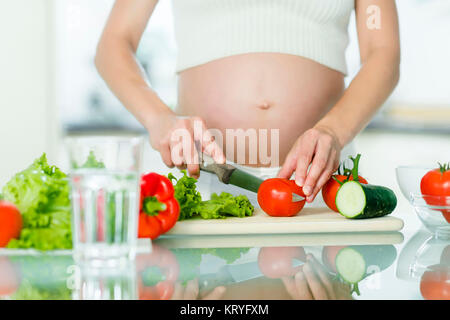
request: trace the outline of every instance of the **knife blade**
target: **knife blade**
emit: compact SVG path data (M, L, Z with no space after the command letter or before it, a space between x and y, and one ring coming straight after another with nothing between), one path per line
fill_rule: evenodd
M264 276L260 270L257 262L252 262L248 263L245 263L233 265L227 265L219 269L218 273L212 273L199 276L199 287L203 290L209 290L222 285L226 285L243 282ZM297 259L293 259L292 263L292 267L295 268L303 265L305 262Z
M227 184L231 184L244 189L257 193L259 187L264 180L258 177L252 175L229 164L218 164L214 162L211 158L206 155L201 154L200 170L211 173L216 175L221 182ZM292 193L293 200L291 201L296 202L303 201L306 199L298 194Z

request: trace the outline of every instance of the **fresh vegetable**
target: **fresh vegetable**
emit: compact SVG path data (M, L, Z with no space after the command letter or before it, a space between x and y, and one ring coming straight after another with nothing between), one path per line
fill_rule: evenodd
M420 291L425 300L450 300L450 266L446 265L439 265L431 265L423 274L420 281Z
M225 192L223 192L219 195L213 193L210 200L202 201L199 207L199 212L200 216L204 219L216 219L225 218L228 216L242 217L251 216L254 210L254 208L246 196L243 195L235 196Z
M397 252L394 246L390 245L362 245L358 246L348 246L343 248L338 251L333 262L330 263L335 266L338 279L352 286L352 291L356 292L359 295L358 283L375 272L381 271L392 265L396 258Z
M90 150L92 151L90 151L85 163L80 167L83 168L88 168L93 169L98 168L96 169L101 169L105 168L105 164L97 159L95 155L94 151ZM76 165L73 166L76 167Z
M71 255L58 255L43 254L39 255L15 255L9 257L21 279L19 287L13 295L8 298L14 300L70 300L72 292L69 285L70 281L80 279L75 277L80 275L74 273L68 272L70 266L74 266L74 261Z
M228 264L232 264L250 250L250 248L178 248L176 249L171 249L171 251L176 257L179 264L184 267L180 269L180 273L178 279L182 284L186 284L190 280L200 277L200 265L204 256L210 255L223 260Z
M421 180L420 188L425 200L429 205L436 206L450 206L450 163L445 164L439 164L439 168L432 170L425 174ZM447 222L450 223L450 209L439 209L442 213Z
M281 178L271 178L262 182L258 190L257 196L258 202L262 210L271 216L278 217L288 217L296 215L297 213L301 211L305 204L306 200L293 202L293 193L305 197L301 187L296 184L294 180L283 179Z
M180 213L179 220L183 220L198 217L205 219L222 219L229 216L240 217L252 216L254 208L246 196L242 195L236 196L223 192L219 195L213 193L210 200L202 201L201 195L196 188L197 179L187 176L186 170L182 170L183 176L179 179L175 178L171 173L167 177L174 182L175 197L180 205Z
M381 186L368 185L362 184L356 181L347 181L339 189L336 196L336 205L339 211L339 213L347 218L356 219L362 219L380 217L387 215L393 212L397 204L397 199L393 191L388 188Z
M36 159L33 164L26 169L18 173L4 186L3 191L4 199L16 205L22 215L23 225L19 239L13 239L8 244L8 248L33 248L41 250L64 249L72 249L71 224L71 216L69 192L69 186L67 176L55 166L50 166L47 161L46 155L44 153L40 158Z
M325 267L327 267L331 272L336 273L337 273L337 271L335 261L336 257L340 250L346 248L346 246L324 246L322 252L322 261Z
M368 184L367 180L359 175L359 161L362 154L357 154L356 158L350 157L353 163L353 168L350 170L344 167L343 168L343 172L341 172L341 167L339 167L338 174L332 176L328 181L322 188L322 195L325 202L328 207L333 211L338 212L336 205L336 195L338 190L343 183L349 181L353 180L358 181L362 184Z
M175 224L179 217L180 207L174 196L174 188L171 181L167 177L154 173L149 173L141 177L141 188L140 209L139 220L138 237L155 239L160 235L170 230Z
M22 221L22 217L19 211L15 205L11 203L6 201L0 200L0 247L5 247L9 243L11 239L16 239L19 237L23 222Z
M173 296L175 282L178 278L180 269L176 256L170 251L164 248L154 244L152 247L152 252L148 254L141 254L136 257L136 269L139 300L168 300Z
M299 260L305 262L306 260L306 255L305 251L303 247L264 247L260 249L258 256L258 265L260 270L266 277L274 279L280 279L287 276L293 276L300 270L301 266L293 267L293 260Z

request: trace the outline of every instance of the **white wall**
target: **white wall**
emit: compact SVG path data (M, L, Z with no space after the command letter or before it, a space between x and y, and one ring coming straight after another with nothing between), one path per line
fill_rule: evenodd
M52 46L52 0L0 0L0 145L0 187L8 180L11 175L27 166L44 151L48 153L49 158L53 158L55 154L55 148L58 137L58 126L53 97Z

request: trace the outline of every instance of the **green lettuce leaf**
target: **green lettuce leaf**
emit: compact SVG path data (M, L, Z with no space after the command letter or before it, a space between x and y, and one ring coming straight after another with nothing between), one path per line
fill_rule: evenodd
M176 181L176 184L174 186L175 193L174 195L179 203L180 207L180 215L178 220L183 220L191 218L195 215L199 213L199 208L202 200L201 195L196 188L196 179L188 176L185 170L182 170L183 175L180 179L176 179L172 173L169 173L168 177L172 182Z
M19 239L11 240L7 247L14 248L33 248L41 250L66 249L72 248L69 188L67 176L55 166L50 166L47 161L46 155L44 153L40 158L36 159L33 164L26 169L16 174L4 187L2 191L5 200L12 202L17 206L22 215L23 221L23 227Z
M172 182L177 181L174 186L175 196L180 205L180 215L179 220L183 220L196 217L200 217L204 219L223 219L230 216L241 217L252 216L254 209L254 207L245 195L234 196L229 193L223 192L219 195L213 193L210 200L202 201L201 195L196 188L197 179L188 176L185 170L182 170L183 175L180 179L176 179L170 172L168 177Z

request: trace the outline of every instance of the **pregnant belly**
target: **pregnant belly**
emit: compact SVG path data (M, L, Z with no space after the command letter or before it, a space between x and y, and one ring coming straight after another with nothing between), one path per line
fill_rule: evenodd
M294 142L302 133L315 125L342 95L344 88L343 74L328 68L311 60L292 55L273 53L253 53L232 56L207 63L181 72L179 76L178 91L178 113L188 116L199 116L205 121L208 128L217 129L221 134L217 142L222 145L228 160L251 166L276 166L281 165Z

